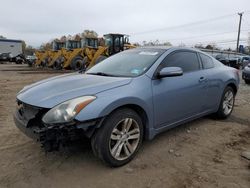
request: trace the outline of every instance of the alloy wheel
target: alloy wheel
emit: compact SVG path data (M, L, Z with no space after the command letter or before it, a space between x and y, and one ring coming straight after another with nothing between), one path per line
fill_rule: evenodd
M233 108L234 102L234 95L232 91L230 90L229 90L225 93L223 103L223 110L225 115L226 115L230 114Z
M111 155L117 160L124 160L128 158L134 153L138 146L140 139L140 131L138 123L133 119L131 118L126 118L118 122L112 131L109 143L109 147Z

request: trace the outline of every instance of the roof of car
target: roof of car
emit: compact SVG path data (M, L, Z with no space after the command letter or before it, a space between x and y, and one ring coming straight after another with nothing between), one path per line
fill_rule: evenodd
M189 50L199 52L203 52L198 49L194 48L182 47L168 46L141 46L143 47L139 47L139 49L153 49L151 50L155 49L159 49L164 50L166 51L170 49L175 50Z

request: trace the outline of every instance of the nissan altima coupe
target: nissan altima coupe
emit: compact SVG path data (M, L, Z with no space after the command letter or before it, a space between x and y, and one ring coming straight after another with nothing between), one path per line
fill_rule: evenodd
M84 73L78 73L66 74L37 82L23 88L17 95L17 107L14 117L16 126L27 135L41 143L46 150L56 150L60 145L84 136L90 138L92 149L94 154L109 165L116 167L128 163L137 153L144 139L153 139L157 134L181 124L212 113L219 118L227 118L232 112L239 83L239 75L238 70L224 65L212 57L196 49L174 48L138 48L124 51L104 60Z

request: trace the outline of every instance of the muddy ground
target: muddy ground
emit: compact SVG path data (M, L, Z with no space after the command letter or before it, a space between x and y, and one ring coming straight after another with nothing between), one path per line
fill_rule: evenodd
M46 153L40 148L39 144L28 138L15 127L12 117L12 114L15 109L15 99L16 93L26 85L45 78L60 74L59 72L36 70L30 69L26 65L4 64L0 64L0 187L44 187L48 188L67 187L106 187L110 188L117 187L127 188L154 187L221 187L250 188L250 161L240 156L242 152L250 149L250 86L242 82L236 99L235 108L231 116L228 120L214 120L208 117L202 118L182 126L177 127L158 136L154 140L144 142L143 146L138 155L133 161L124 167L113 169L102 164L92 153L90 146L88 142L81 143L59 152Z

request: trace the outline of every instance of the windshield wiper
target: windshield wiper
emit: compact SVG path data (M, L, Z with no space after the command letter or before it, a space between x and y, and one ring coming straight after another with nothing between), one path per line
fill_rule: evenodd
M85 74L97 75L104 76L108 76L115 77L115 75L110 74L102 72L97 72L93 73L87 73Z

